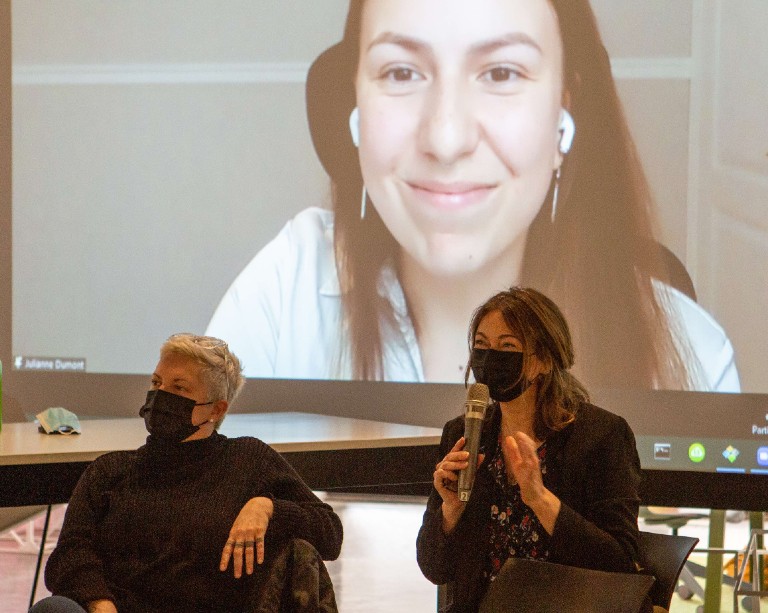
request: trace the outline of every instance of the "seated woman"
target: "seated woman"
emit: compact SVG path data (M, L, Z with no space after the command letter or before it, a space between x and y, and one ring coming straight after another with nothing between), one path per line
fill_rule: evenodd
M519 557L607 571L635 572L638 560L638 490L640 467L633 433L624 419L590 404L587 391L569 371L575 360L570 333L562 313L552 301L533 289L515 288L496 294L474 312L469 333L471 355L466 378L471 370L477 382L488 385L492 402L486 412L480 444L477 473L468 502L461 502L457 493L458 472L468 466L468 452L464 450L464 417L459 417L445 424L441 442L441 461L437 464L431 493L417 541L418 564L426 577L435 584L448 584L449 611L476 611L489 585L509 557Z
M56 597L39 602L32 610L80 611L80 605L91 612L252 611L275 555L296 538L310 543L324 560L338 557L342 540L342 524L330 506L320 501L280 454L258 439L249 437L229 438L216 432L244 383L239 360L220 339L178 333L163 344L146 401L140 411L150 435L139 450L109 453L95 460L83 474L72 496L57 545L46 566L45 583ZM333 603L326 610L336 610Z

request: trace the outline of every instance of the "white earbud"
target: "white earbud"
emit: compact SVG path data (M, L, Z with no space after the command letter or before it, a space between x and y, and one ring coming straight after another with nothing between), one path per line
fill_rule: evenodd
M358 107L355 107L350 114L349 119L349 127L352 141L355 147L359 147L360 138L359 119L359 111ZM365 218L367 202L367 191L365 185L363 185L362 192L360 210L360 219L362 220Z
M569 112L564 108L561 108L560 119L558 129L560 133L559 149L560 153L564 155L568 153L572 145L575 134L575 124L573 119Z
M349 126L351 137L355 147L359 147L360 138L359 119L359 111L357 106L352 111L349 118Z

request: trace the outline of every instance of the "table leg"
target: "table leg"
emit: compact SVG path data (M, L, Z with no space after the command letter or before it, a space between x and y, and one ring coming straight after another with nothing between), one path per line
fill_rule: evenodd
M763 512L750 512L749 515L750 530L762 530L764 522L763 517ZM758 589L762 591L766 589L765 578L765 556L761 555L758 558ZM758 535L756 544L758 549L762 549L764 545L762 535Z
M723 554L710 552L707 557L706 570L706 579L704 605L704 613L719 613L721 609L723 565ZM709 522L709 548L724 548L725 510L711 510Z

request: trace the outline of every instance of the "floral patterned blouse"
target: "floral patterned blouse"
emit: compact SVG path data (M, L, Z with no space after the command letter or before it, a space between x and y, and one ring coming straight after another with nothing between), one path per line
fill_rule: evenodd
M544 560L548 557L549 536L532 510L522 501L519 484L508 484L500 438L493 456L487 465L494 481L493 498L489 520L491 548L484 576L493 581L508 557ZM537 451L539 458L542 475L546 474L546 441L539 446Z

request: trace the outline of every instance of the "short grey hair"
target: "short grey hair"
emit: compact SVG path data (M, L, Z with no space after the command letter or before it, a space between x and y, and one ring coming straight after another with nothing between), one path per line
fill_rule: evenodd
M239 394L245 382L240 361L229 349L227 345L223 340L209 336L202 336L189 333L178 333L169 337L162 346L160 352L161 358L169 354L186 356L192 358L202 366L201 373L209 394L208 400L215 401L226 400L230 407ZM215 424L217 429L224 418Z

